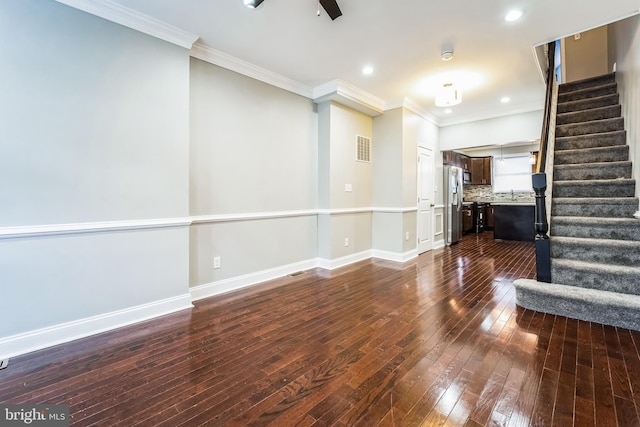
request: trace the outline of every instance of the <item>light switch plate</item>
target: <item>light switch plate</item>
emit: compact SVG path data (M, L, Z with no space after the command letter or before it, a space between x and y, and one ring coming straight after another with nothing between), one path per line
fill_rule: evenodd
M352 190L352 184L345 184L345 191L347 192L351 192Z

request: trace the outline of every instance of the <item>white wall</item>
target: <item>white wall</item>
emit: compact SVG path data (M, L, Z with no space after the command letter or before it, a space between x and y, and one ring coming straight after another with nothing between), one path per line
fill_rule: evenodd
M197 218L203 217L202 222L191 227L191 286L210 284L215 288L220 281L294 263L316 259L317 217L309 212L317 208L318 191L317 168L318 159L317 136L317 117L311 100L197 59L191 59L191 177L190 214ZM285 217L246 220L253 214L261 215L274 213ZM213 270L213 259L216 255L221 258L221 268Z
M319 161L320 193L319 208L323 211L318 220L318 256L327 263L340 258L355 256L372 249L371 212L373 187L372 178L372 163L360 162L356 160L356 139L358 135L372 138L372 152L376 150L373 135L373 125L371 117L334 102L326 102L318 105L319 139ZM352 191L345 191L345 184L351 184ZM349 245L344 245L347 238Z
M615 39L616 79L618 83L618 91L620 95L620 102L627 132L627 143L630 147L630 157L633 162L633 176L636 182L640 182L640 145L640 16L637 15L610 25L611 29L610 33ZM636 185L636 195L640 194L640 186Z
M417 147L421 146L431 149L434 153L434 162L441 159L438 148L437 127L420 115L406 108L396 108L374 118L375 149L373 153L374 174L373 179L373 201L376 208L394 208L398 212L373 212L373 246L375 250L386 251L397 254L406 254L417 249L417 220L416 216L417 192Z
M563 73L565 77L564 83L571 82L602 75L608 73L608 52L607 27L604 26L580 33L580 38L576 40L575 36L566 37L563 41Z
M136 320L135 307L188 296L188 229L184 221L177 220L175 226L167 228L153 225L158 220L165 223L188 216L188 147L189 51L60 4L35 0L3 2L0 23L0 139L0 282L3 290L0 300L0 349L5 352L19 351L23 341L13 339L19 334L37 335L37 330L128 309L129 320ZM96 231L96 223L106 222L120 231Z
M543 110L530 112L477 121L442 127L440 131L440 149L444 151L457 149L509 143L520 141L538 140L541 134Z

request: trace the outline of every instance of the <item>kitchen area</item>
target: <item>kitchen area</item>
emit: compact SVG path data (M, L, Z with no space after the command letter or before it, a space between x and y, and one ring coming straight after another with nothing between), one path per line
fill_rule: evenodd
M494 239L507 240L534 241L535 198L530 183L536 153L533 149L529 152L516 154L504 154L500 146L500 152L489 155L490 150L473 150L476 152L466 153L461 150L442 151L443 165L445 176L445 242L448 246L458 241L466 234L478 234L492 231Z

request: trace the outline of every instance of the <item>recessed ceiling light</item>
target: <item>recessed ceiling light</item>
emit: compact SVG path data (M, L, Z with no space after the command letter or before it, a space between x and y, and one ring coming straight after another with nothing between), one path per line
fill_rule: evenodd
M244 5L250 8L256 8L265 0L244 0Z
M444 110L445 115L446 114L450 114L452 113L452 109L448 108Z
M502 103L506 103L510 102L510 97L506 96L505 96L501 98L500 102Z
M363 67L362 72L365 75L369 75L373 74L374 70L375 69L371 66L368 65Z
M504 19L508 22L512 22L517 20L521 18L523 14L524 13L520 10L515 9L508 12Z

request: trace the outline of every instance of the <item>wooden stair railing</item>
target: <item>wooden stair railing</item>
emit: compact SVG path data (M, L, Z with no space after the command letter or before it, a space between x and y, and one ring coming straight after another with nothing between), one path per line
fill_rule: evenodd
M545 104L539 154L537 158L536 169L536 173L532 177L532 184L535 194L535 227L536 235L535 239L536 249L536 271L537 281L551 283L551 271L550 240L548 234L549 226L547 218L545 196L545 192L547 188L547 176L545 172L547 152L549 144L549 134L551 119L553 96L553 90L555 79L555 42L548 43L548 51L547 60L548 66L546 76L547 83Z

